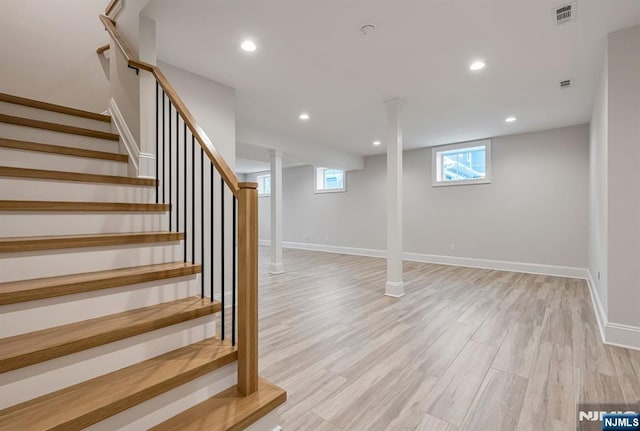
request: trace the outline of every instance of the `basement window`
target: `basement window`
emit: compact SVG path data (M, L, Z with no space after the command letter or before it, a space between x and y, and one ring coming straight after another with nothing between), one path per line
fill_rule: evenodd
M315 170L315 193L342 192L346 191L346 174L344 170L321 167L317 167Z
M258 184L258 196L266 197L271 195L271 179L270 174L260 174L262 175L257 175L256 180Z
M479 141L447 145L432 148L432 186L438 186L460 185L475 184L485 184L491 182L491 140Z

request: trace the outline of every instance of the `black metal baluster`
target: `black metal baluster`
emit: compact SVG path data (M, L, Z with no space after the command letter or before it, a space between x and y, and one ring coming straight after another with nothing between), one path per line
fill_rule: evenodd
M156 188L156 204L160 203L159 202L159 183L158 179L159 171L158 173L159 163L159 152L158 154L159 146L159 89L159 85L156 81L156 94L155 98L156 118L156 133L155 140L156 138L155 163L156 185L155 190Z
M176 232L180 231L179 216L180 208L179 203L180 205L179 192L180 174L179 167L180 169L179 156L180 151L179 138L179 114L176 108Z
M187 261L188 224L187 219L188 214L187 201L187 125L183 120L184 128L183 144L184 152L184 178L183 182L184 188L184 213L185 211L184 220L184 225L183 258L185 264Z
M169 145L169 160L168 158L169 181L168 186L169 184L169 231L172 231L172 219L173 207L172 202L173 204L172 197L172 155L171 132L171 115L172 103L169 99L168 112L168 117L169 123L168 127Z
M162 202L165 203L165 159L165 145L166 147L165 140L165 103L166 95L163 89L162 98Z
M200 190L201 194L200 197L201 219L201 228L200 233L201 241L200 239L201 247L201 292L203 292L203 299L204 297L205 273L204 238L204 174L204 152L201 146L200 149L200 175L201 179Z
M214 184L214 178L215 174L213 162L210 165L210 219L210 250L211 292L211 301L214 302L214 249Z
M233 224L233 244L232 257L233 261L232 282L232 346L235 346L236 342L236 286L237 276L236 247L237 243L236 234L237 220L236 222L237 205L237 201L234 195L233 198L233 214L232 218Z
M224 312L225 308L225 251L224 242L225 244L224 236L224 218L225 220L224 203L225 187L224 180L221 175L221 190L220 194L221 200L221 264L221 330L221 339L224 340L225 338L225 332L224 328L225 322Z
M196 263L195 254L195 138L192 134L192 151L191 164L192 168L191 185L191 202L192 216L191 220L192 222L191 227L192 225L191 246L192 244L191 251L192 263ZM205 284L201 283L201 298L204 298L204 285Z

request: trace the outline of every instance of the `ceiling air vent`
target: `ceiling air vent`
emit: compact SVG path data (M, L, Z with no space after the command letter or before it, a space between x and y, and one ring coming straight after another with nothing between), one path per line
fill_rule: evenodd
M556 25L561 25L575 21L576 13L576 3L574 2L554 9L556 21Z
M567 80L563 80L559 82L560 86L560 89L567 89L571 87L572 85L572 80L568 79Z

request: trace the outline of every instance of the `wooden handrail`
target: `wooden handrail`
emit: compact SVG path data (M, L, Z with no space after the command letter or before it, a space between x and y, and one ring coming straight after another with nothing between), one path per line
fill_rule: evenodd
M196 140L203 149L210 161L214 164L224 181L235 196L238 196L239 188L239 182L234 172L229 166L191 113L161 70L156 66L140 61L135 54L124 38L117 29L115 23L107 16L101 14L100 18L106 30L127 61L129 66L152 73L160 86L173 104L175 108L182 118Z
M106 44L106 45L101 46L98 48L97 48L96 52L98 55L102 55L105 52L110 49L110 44Z
M105 10L105 15L109 15L112 11L117 5L120 1L121 0L111 0Z

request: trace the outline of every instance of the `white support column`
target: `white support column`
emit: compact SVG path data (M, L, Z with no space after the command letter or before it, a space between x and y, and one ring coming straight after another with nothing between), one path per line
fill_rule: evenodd
M270 150L271 198L270 206L271 210L271 253L270 274L280 274L284 272L283 265L282 242L282 153L277 150Z
M385 102L387 114L387 233L387 279L385 289L385 295L395 297L404 296L403 267L403 201L402 197L403 191L402 177L403 173L403 156L402 131L400 117L403 100L396 99Z

